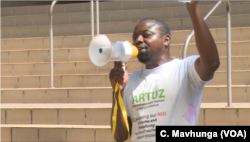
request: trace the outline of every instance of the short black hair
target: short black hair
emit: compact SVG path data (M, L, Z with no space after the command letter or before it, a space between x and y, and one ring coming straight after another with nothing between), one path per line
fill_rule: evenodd
M160 31L162 36L167 35L165 34L169 34L171 38L171 36L170 29L168 25L163 21L155 18L147 18L142 20L138 23L144 22L142 21L147 21L151 20L154 21L160 25Z

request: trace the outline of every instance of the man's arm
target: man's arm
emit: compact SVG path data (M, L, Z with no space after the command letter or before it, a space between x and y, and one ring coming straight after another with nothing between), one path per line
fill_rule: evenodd
M197 48L200 55L200 59L199 57L195 62L195 68L198 74L202 80L206 81L210 80L213 76L215 71L216 71L220 64L218 51L216 45L212 36L202 16L198 3L198 1L192 1L189 3L187 3L187 7L193 24L195 37L196 43Z
M118 93L115 94L115 87L117 80L119 83L119 87L121 91L121 95L124 100L124 89L128 81L128 68L126 63L126 69L124 74L124 71L123 71L121 62L116 62L114 63L114 67L111 71L109 75L110 81L113 89L112 98L112 102L111 121L111 131L113 130L113 126L112 119L114 108L115 102L114 95L116 99L118 104L117 107L117 113L116 124L115 133L114 137L117 142L122 142L127 140L128 138L128 133L125 121L123 117L118 99ZM129 117L126 118L129 124L130 136L131 134L131 129L132 125L131 121ZM126 105L125 103L124 105Z

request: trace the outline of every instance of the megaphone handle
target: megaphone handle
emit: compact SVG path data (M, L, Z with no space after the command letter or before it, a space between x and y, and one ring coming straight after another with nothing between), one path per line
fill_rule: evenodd
M125 63L123 60L122 65L124 64L124 66L122 66L122 67L124 71L125 74L125 66L126 68Z

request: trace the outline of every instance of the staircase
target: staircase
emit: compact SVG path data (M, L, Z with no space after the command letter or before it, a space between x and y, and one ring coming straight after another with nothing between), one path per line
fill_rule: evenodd
M95 66L90 60L88 53L88 46L91 40L90 7L90 3L76 4L59 4L54 6L53 24L54 34L54 88L50 88L49 37L49 5L20 7L11 7L1 8L1 133L1 142L33 142L37 141L60 142L92 141L96 142L113 141L110 125L112 91L108 75L114 64L111 60L107 65L100 67ZM232 46L232 97L233 107L227 107L227 84L226 11L224 3L216 10L206 22L216 43L219 52L221 64L212 81L206 84L203 94L199 118L199 125L250 125L250 2L233 1L231 5L231 32ZM151 17L162 19L169 25L172 37L170 54L176 58L181 58L185 40L193 28L186 7L184 3L164 1L117 1L113 2L100 2L100 34L106 34L112 42L128 40L132 43L132 33L136 24L142 19ZM129 73L145 68L143 64L135 60L128 61ZM200 1L200 7L204 17L216 2L210 2ZM187 56L198 54L193 36L189 45Z

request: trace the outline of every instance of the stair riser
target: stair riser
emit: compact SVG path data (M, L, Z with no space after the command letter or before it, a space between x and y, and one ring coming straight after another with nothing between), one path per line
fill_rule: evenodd
M172 1L121 1L114 1L112 2L100 2L99 5L99 10L102 11L122 10L126 10L152 8L158 8L167 7L165 8L185 6L185 3L183 3ZM4 16L28 15L43 14L49 14L50 5L43 5L39 6L19 7L5 7L1 8L1 15ZM53 13L69 13L86 12L90 12L90 3L86 3L82 4L56 4L53 9ZM212 1L201 1L200 0L199 5L214 5L218 2ZM241 2L236 1L232 1L229 3L234 3L241 4L241 7L245 5Z
M109 75L68 75L66 76L54 76L54 87L108 87L112 86L110 84ZM2 77L1 83L1 87L4 88L43 88L50 87L50 77L48 76L29 76L27 77ZM233 72L231 73L232 77L232 85L249 85L250 83L249 77L250 75L250 71L246 71L242 72ZM214 78L211 82L207 82L206 85L227 85L227 73L225 72L216 72Z
M45 26L41 26L21 27L13 27L3 28L1 29L2 33L1 37L4 38L14 38L37 37L48 37L49 35L49 29L50 29L49 25ZM54 25L53 28L53 36L61 36L84 35L90 35L91 33L91 26L88 22L84 24L76 24L70 25L72 24L64 25ZM132 33L135 27L139 21L127 21L125 22L116 22L100 23L100 34L104 34L125 33ZM172 30L186 30L193 29L193 26L190 18L184 18L180 19L174 19L164 20L168 25L171 31ZM246 15L232 15L231 18L231 26L234 27L249 27L250 25L250 21L248 20L250 15ZM226 16L217 16L213 17L210 17L206 22L209 28L225 28L227 24L227 20Z
M2 90L1 95L1 103L112 103L112 90L113 89L110 88L106 89L69 89L47 90ZM203 89L202 98L202 103L213 102L228 102L227 89L226 87L206 87ZM250 87L232 87L232 102L250 102Z
M49 49L50 47L50 41L49 37L46 37L42 38L31 38L9 39L2 39L1 42L1 47L2 51L7 50L14 50L31 49L29 50L36 49ZM58 37L54 37L53 40L53 47L54 49L63 48L75 48L88 47L91 41L91 36L87 35L80 35L80 36ZM231 40L234 41L248 41L250 38L250 28L248 27L242 27L240 28L232 28L231 31ZM184 44L188 35L191 33L191 30L179 31L173 31L172 29L171 34L171 48L175 44ZM227 40L227 32L225 28L221 29L210 29L210 31L216 43L217 42L226 42ZM132 37L132 33L126 33L122 34L107 34L108 38L113 42L120 41L125 41L127 40L133 43ZM193 36L190 41L190 43L195 43L195 36Z
M83 142L109 142L113 141L112 133L111 132L110 128L108 129L104 129L98 128L96 129L92 128L87 129L81 128L1 128L1 141L4 142L20 141L25 142L31 141L33 142L37 141L48 142L55 142L59 141L70 142L80 141Z
M164 8L152 9L146 9L126 10L100 11L99 16L100 16L99 21L100 23L107 22L135 21L142 20L142 19L152 17L159 19L163 19L184 18L189 18L190 16L186 6L181 7ZM1 22L1 26L4 27L28 26L34 26L49 25L50 23L49 14L42 15L15 16L7 17L2 17ZM77 13L71 13L53 14L53 25L70 24L74 24L91 23L91 12L79 12ZM250 14L250 8L249 10L250 3L235 3L231 5L231 15L244 14ZM225 4L222 4L219 9L218 7L211 16L219 16L226 15ZM214 5L201 5L200 7L203 17L212 9Z
M4 124L66 124L89 125L110 125L111 109L105 109L101 108L99 109L5 109L1 109L1 114L3 114L1 117L1 123ZM250 125L250 120L248 119L250 115L250 108L243 109L234 108L230 109L220 108L215 108L211 109L205 108L201 108L199 115L199 125Z
M110 62L106 65L101 67L99 67L95 65L91 62L70 62L66 63L54 63L53 70L55 75L66 74L88 74L105 73L109 73L114 66L114 62ZM26 63L28 64L2 64L1 73L2 76L9 76L30 75L49 75L50 73L50 63L42 63L38 64L34 63L35 64L29 63L31 64ZM231 60L231 69L234 70L250 70L250 57L232 57ZM143 69L145 65L136 60L137 61L131 61L127 62L128 66L129 72L130 73L137 70ZM227 58L221 58L220 61L220 66L217 71L226 71L227 69Z
M35 51L37 50L32 50L30 51L9 51L1 52L1 62L4 63L23 63L32 62L30 63L39 62L49 62L50 54L49 50L41 50ZM88 52L88 48L84 48L80 49L76 49L62 49L53 51L54 55L53 60L55 62L59 62L78 61L90 61L89 53ZM231 56L249 56L250 54L250 42L245 41L247 42L232 42L231 47ZM175 45L171 46L170 44L170 55L176 58L182 58L183 50L183 45ZM219 54L219 56L227 56L227 44L225 43L216 43ZM192 44L188 46L187 52L187 56L193 55L197 55L200 53L198 53L196 45Z

